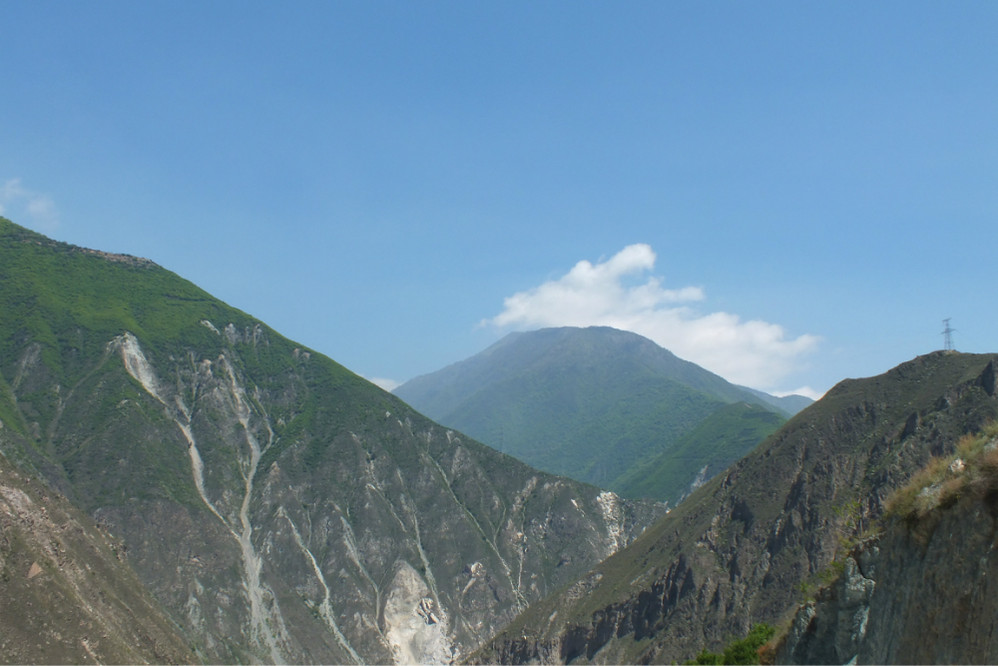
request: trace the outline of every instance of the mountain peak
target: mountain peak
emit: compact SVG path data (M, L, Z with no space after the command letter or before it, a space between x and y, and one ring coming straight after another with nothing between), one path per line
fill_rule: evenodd
M427 415L542 469L599 485L629 496L644 496L673 502L680 498L702 473L712 475L742 455L781 423L786 415L771 397L738 387L692 363L679 358L642 335L609 327L559 327L512 333L475 356L401 385L395 393ZM684 460L678 464L669 453L683 451ZM733 410L721 409L730 404L745 405ZM650 486L647 477L657 478Z

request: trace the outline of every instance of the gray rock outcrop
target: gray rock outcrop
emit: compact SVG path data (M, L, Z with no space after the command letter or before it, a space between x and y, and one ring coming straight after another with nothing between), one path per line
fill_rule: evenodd
M899 520L891 522L882 536L861 543L847 556L842 574L832 585L823 589L816 600L799 608L785 642L777 651L777 663L844 664L937 663L998 664L998 631L994 622L998 614L998 552L995 547L998 536L998 498L990 495L983 497L967 497L951 507L939 509L916 525Z

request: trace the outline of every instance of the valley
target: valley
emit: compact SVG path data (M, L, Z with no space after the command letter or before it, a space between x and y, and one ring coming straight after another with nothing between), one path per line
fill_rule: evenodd
M54 241L0 218L0 655L8 663L672 663L720 650L762 622L775 628L764 654L780 663L823 661L991 661L998 653L990 638L988 583L994 565L994 422L998 417L998 356L947 352L924 354L873 378L843 380L817 402L797 412L786 402L729 384L636 335L610 329L546 329L512 336L470 359L391 394L147 260L97 252ZM958 589L944 605L958 628L941 629L924 597ZM509 453L480 444L471 428L499 429ZM516 459L533 447L541 462L569 465L562 476ZM943 651L918 647L931 626ZM419 411L446 411L455 422L441 425ZM966 558L946 558L956 540L968 547ZM927 492L945 500L920 505Z

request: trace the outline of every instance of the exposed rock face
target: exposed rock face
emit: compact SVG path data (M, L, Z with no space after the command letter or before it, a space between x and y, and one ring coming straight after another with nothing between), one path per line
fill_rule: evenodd
M876 558L879 552L875 539L845 558L842 573L834 585L822 589L816 600L809 601L800 608L792 623L778 660L782 662L816 664L844 664L854 660L865 637L869 623L870 602L876 588L876 582L872 577Z
M395 663L406 664L449 663L453 658L453 648L449 636L448 617L438 606L425 582L413 568L404 562L398 568L384 610L385 635L391 647Z
M632 540L657 510L650 506L640 511L597 489L541 474L430 423L385 394L375 396L376 408L358 414L333 407L342 423L299 424L305 417L294 412L328 402L313 393L313 363L288 354L286 380L265 379L267 390L245 376L241 355L255 343L220 341L221 347L205 357L193 349L157 370L136 337L128 332L112 340L83 390L66 394L62 410L75 418L46 426L54 446L83 449L69 476L98 474L100 496L79 497L95 517L126 542L133 566L212 661L251 657L274 662L446 662L477 645L532 601L556 588ZM138 480L152 471L136 449L154 449L171 473ZM113 406L92 399L105 394L118 395ZM80 430L96 433L88 442L78 442Z
M199 658L210 662L357 663L451 659L474 649L530 603L570 581L631 540L663 510L658 504L622 502L589 486L539 472L425 419L400 401L324 357L302 348L151 263L119 261L46 240L0 220L0 301L5 309L0 331L0 452L43 477L123 544L134 571L180 626Z
M630 546L597 567L583 583L533 606L472 659L502 663L591 661L605 663L662 663L690 659L705 648L715 651L759 622L778 624L792 613L802 596L801 583L817 583L827 571L843 539L855 537L881 515L887 495L927 462L930 455L949 452L962 434L975 431L996 415L994 357L937 353L918 358L876 378L844 381L726 473L706 484ZM862 635L862 603L871 590L860 559L842 591L843 631L835 634L844 653L849 641Z
M998 663L998 636L994 629L994 618L998 616L998 553L994 547L998 538L998 504L993 496L984 499L968 498L951 507L936 512L915 528L900 521L892 522L881 537L864 542L849 554L843 574L813 601L799 609L787 638L777 653L777 663L851 663L872 664L899 663Z

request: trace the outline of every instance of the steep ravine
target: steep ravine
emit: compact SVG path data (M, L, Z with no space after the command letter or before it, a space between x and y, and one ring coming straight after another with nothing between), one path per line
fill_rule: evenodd
M391 469L388 482L375 470L361 488L351 489L346 505L357 504L359 491L367 511L375 499L381 518L355 523L334 502L332 528L316 543L316 526L308 526L316 512L297 512L293 507L302 501L271 501L274 495L309 493L321 502L316 490L282 478L281 455L271 461L268 474L260 474L260 462L276 441L265 406L267 399L256 386L246 386L231 359L235 348L226 348L215 358L195 361L174 386L162 382L134 335L127 333L112 342L128 372L162 408L187 443L191 480L202 502L239 549L241 576L227 584L246 598L244 635L251 653L275 663L316 659L297 622L283 610L303 600L336 645L336 661L363 663L387 658L403 663L414 661L450 661L498 620L483 608L475 625L469 625L459 606L485 593L494 614L496 601L507 604L509 614L523 609L539 592L522 587L541 572L523 576L524 551L498 542L510 535L499 525L486 526L455 487L453 475L467 472L460 464L449 473L429 450L416 449L410 465ZM455 587L452 576L435 570L449 566L438 562L443 552L431 553L422 523L428 519L420 497L430 488L441 497L429 503L451 521L445 530L471 532L451 542L455 554L476 541L486 549L464 567L477 570L467 581L459 579L460 593L440 590L439 576L444 576L447 589ZM574 556L596 560L618 548L635 533L622 512L606 513L607 496L589 490L592 520L578 497L572 497L562 510L574 510L580 522L598 521L597 538ZM377 533L382 522L399 524L404 542L409 539L411 557L378 563L383 583L376 586L361 553L371 547L357 543L355 532ZM226 435L220 443L228 453L221 459L217 450L206 463L204 439L213 439L192 422L192 413L209 411L214 429ZM418 433L389 411L384 417L400 435L432 443L433 432ZM205 606L207 594L192 594L187 603ZM333 544L345 557L340 565L329 559ZM406 478L416 470L422 487L412 488ZM491 585L476 591L474 582L487 574ZM461 447L452 433L441 433L448 446ZM442 519L434 519L433 539L439 542ZM508 555L522 564L515 575ZM182 395L196 395L195 403L188 406ZM352 598L367 600L351 611ZM506 500L496 495L490 503L500 506ZM351 565L352 573L344 578L343 564ZM540 490L564 484L548 481ZM289 568L288 557L299 559ZM451 609L456 595L459 608Z
M250 408L246 401L244 388L239 384L232 366L223 353L215 363L224 378L215 388L224 392L214 398L228 402L232 414L238 422L245 446L235 446L236 462L244 482L242 496L239 502L238 522L223 517L205 491L204 468L198 447L190 426L190 411L180 395L164 397L160 381L133 334L127 332L110 343L110 349L120 351L125 368L153 398L161 402L188 442L193 481L203 502L226 527L238 543L242 554L242 584L249 602L249 613L252 639L257 644L265 648L274 663L280 663L286 660L279 647L278 635L284 642L288 640L279 609L273 600L273 593L261 584L262 561L252 542L253 527L249 514L254 482L262 450L250 427ZM209 360L200 364L199 370L210 377L213 365ZM273 436L264 413L263 420L268 440L265 448L270 446ZM344 642L344 647L356 657L356 653ZM266 612L268 604L274 612Z
M7 443L9 453L51 472L49 478L124 544L130 564L183 630L200 658L211 662L332 663L447 662L469 652L531 602L556 589L630 541L663 510L652 503L620 503L619 511L607 513L600 489L540 473L424 419L395 398L260 328L209 324L200 317L191 325L209 335L196 345L163 347L127 330L106 340L98 355L82 365L70 391L62 387L30 341L19 349L13 408L26 432L44 436L37 444L19 437ZM39 399L59 395L59 419L46 421Z

